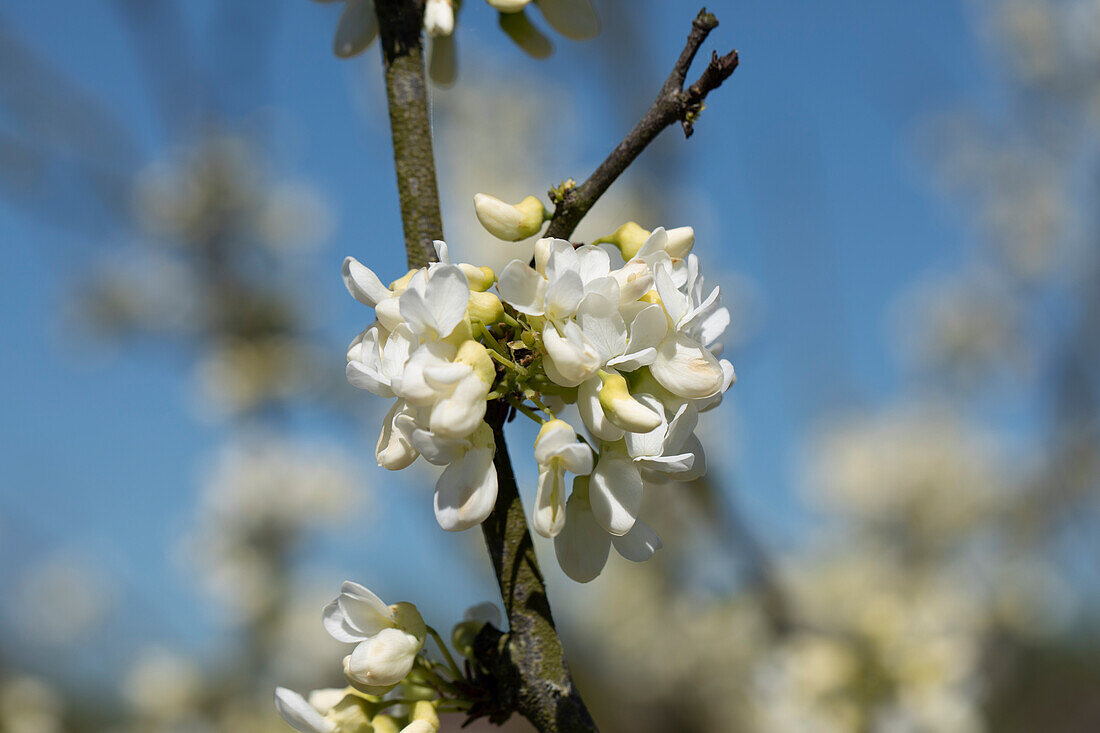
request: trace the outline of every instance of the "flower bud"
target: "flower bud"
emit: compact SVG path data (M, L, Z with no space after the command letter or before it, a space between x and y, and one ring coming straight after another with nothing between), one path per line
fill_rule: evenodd
M373 733L399 733L399 728L397 723L392 716L384 714L378 714L371 719L371 725L373 729Z
M471 291L467 307L467 314L471 320L488 326L497 323L502 319L504 312L502 303L497 296L489 292Z
M370 718L366 701L357 695L347 694L325 715L325 720L333 724L335 733L372 733L373 729L370 723Z
M634 398L630 393L625 378L614 372L607 372L600 370L599 376L603 384L599 393L599 402L609 420L621 429L636 433L644 433L656 429L661 423L661 417Z
M528 196L516 205L511 205L487 194L479 193L474 196L475 212L479 221L486 230L496 238L506 241L521 241L538 233L549 214L539 199L534 196Z
M635 222L631 221L622 225L611 234L596 240L592 244L609 243L614 244L621 252L624 260L628 261L634 257L650 235L650 231L643 228Z
M438 731L440 727L440 722L434 705L430 702L423 700L415 702L410 719L410 726L406 726L406 732L417 722L424 723L428 727L420 726L426 731Z
M460 263L458 266L466 276L469 286L472 291L481 292L486 291L493 285L496 280L496 276L493 270L486 266L479 267L465 263Z
M424 30L430 37L449 36L453 33L455 20L454 11L451 0L427 0L425 7L423 25Z
M692 250L694 243L694 231L692 227L688 226L684 226L666 230L667 239L666 252L673 258L685 258Z

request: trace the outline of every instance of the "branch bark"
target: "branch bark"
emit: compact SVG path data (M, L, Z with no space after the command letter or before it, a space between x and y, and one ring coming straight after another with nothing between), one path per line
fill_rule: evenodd
M490 403L487 418L494 431L497 446L495 457L499 488L494 513L481 525L510 625L507 633L488 627L478 639L479 662L489 674L480 680L491 692L480 710L471 711L501 722L517 711L544 733L597 730L569 674L554 623L502 430L509 410L503 402ZM423 0L376 0L385 70L385 79L407 256L410 268L422 267L435 259L433 240L443 237L427 101L421 36Z
M491 702L476 713L488 715L494 722L502 722L512 710L518 711L543 733L597 731L596 726L571 678L556 629L507 449L503 428L508 406L499 401L490 405L492 413L486 417L493 428L496 445L494 461L498 476L498 494L493 514L481 525L498 582L509 624L509 633L503 634L487 626L476 640L475 651L479 661L490 674Z
M718 26L718 19L703 8L696 17L684 48L653 104L643 117L583 184L562 190L549 226L544 236L565 239L569 239L579 222L618 177L663 130L679 121L687 138L692 135L695 120L704 107L704 100L710 92L717 88L734 72L739 62L737 51L733 50L721 57L714 51L708 64L696 82L684 89L687 73L700 47L712 30Z
M408 264L411 269L422 267L436 259L433 241L443 238L443 234L427 98L421 30L425 0L376 0L375 7L378 18L394 156Z

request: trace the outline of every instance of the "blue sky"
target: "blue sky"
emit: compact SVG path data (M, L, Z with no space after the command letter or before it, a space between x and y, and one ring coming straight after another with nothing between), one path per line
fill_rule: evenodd
M765 314L754 339L731 354L741 380L731 395L741 504L767 541L782 548L794 540L808 521L792 486L799 439L823 410L876 404L894 393L900 381L887 337L886 312L899 291L925 274L959 265L973 242L936 190L931 164L918 144L920 125L933 114L963 105L988 105L990 77L967 4L748 0L707 4L723 23L706 48L737 46L743 63L729 83L713 95L691 141L670 130L685 176L675 196L714 213L695 223L703 265L741 272L756 282ZM0 325L7 341L0 358L0 577L13 583L30 561L61 549L85 554L107 570L124 601L115 620L119 660L141 639L198 640L212 628L193 583L171 558L173 545L192 514L201 461L212 453L224 434L193 417L188 355L160 344L141 344L107 353L64 327L69 288L114 241L75 235L0 201L5 287L0 294ZM243 127L265 119L277 171L317 186L337 214L335 231L307 269L336 348L363 326L363 310L346 297L335 273L344 254L354 252L382 272L402 272L404 258L381 86L363 80L381 72L376 48L354 62L337 61L329 51L335 8L302 0L274 1L270 83L250 85L219 104ZM444 579L432 604L448 614L492 592L487 567L475 567L478 536L446 536L433 525L427 494L411 492L365 462L378 516L363 527L346 527L317 544L309 562L357 577L368 566L382 588L404 598L423 595L423 573ZM7 0L0 15L34 48L128 125L146 157L161 154L172 136L156 113L139 63L109 2L53 3ZM585 136L561 157L575 168L547 171L545 182L586 175L623 134L623 117L598 114L614 80L598 77L599 40L585 44L561 41L549 62L528 61L498 32L488 7L468 0L460 25L460 62L479 56L522 79L551 80L569 89L572 103L561 115L583 119ZM644 95L630 103L642 113L682 45L695 5L652 0L633 3L646 57L636 61L639 73L656 71ZM214 0L188 0L185 18L192 41L208 29ZM229 51L208 61L214 80L242 71L249 60ZM521 463L527 436L517 437L512 454ZM621 20L605 12L605 27Z

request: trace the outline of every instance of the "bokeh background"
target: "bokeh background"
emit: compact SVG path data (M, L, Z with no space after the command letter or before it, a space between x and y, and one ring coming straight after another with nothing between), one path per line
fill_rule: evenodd
M701 429L712 471L705 481L649 498L643 513L666 541L658 557L640 566L615 557L598 580L580 587L559 573L550 543L536 541L571 664L604 731L1080 732L1100 729L1098 526L1100 453L1100 1L1090 0L863 1L722 0L708 4L722 22L707 47L739 48L743 65L709 100L691 141L670 129L613 188L576 233L584 241L624 223L696 227L696 250L734 315L726 349L740 380ZM468 606L496 596L480 533L442 533L431 515L429 469L387 473L373 464L373 445L383 406L343 382L344 347L370 316L343 291L338 266L351 253L390 280L405 270L378 47L348 62L330 52L339 5L293 0L3 0L0 4L0 331L0 731L285 731L270 704L275 683L303 690L336 683L343 650L322 632L319 611L348 577L390 599L415 601L431 624L448 629ZM533 246L498 244L477 226L470 199L482 190L513 201L590 172L648 106L685 39L696 6L655 0L597 0L604 31L586 44L557 38L551 60L529 60L497 29L495 13L479 0L467 0L458 19L459 81L431 95L447 240L462 259L499 265ZM525 500L533 498L532 433L517 425L510 440Z

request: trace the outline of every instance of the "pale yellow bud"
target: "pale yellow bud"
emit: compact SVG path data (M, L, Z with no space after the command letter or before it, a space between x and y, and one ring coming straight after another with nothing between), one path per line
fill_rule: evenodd
M440 722L434 706L430 702L421 700L416 702L413 707L412 715L410 717L410 721L422 721L430 725L434 730L438 731L440 727Z
M624 430L637 433L644 433L656 429L661 423L661 417L637 400L631 395L625 377L615 372L608 372L600 370L599 377L602 382L598 398L600 404L610 422Z
M502 303L494 293L471 291L467 307L467 314L472 321L481 323L488 326L499 322L503 317L504 312Z
M650 235L650 231L643 228L635 222L631 221L622 225L610 235L595 240L592 244L607 243L613 244L620 249L624 260L628 261L635 256Z
M506 241L519 241L533 236L538 233L549 214L538 197L528 196L516 205L508 204L488 194L479 193L474 196L475 212L479 221L486 230L496 238Z
M496 280L496 276L493 270L487 266L478 267L465 263L460 263L458 266L466 277L471 290L478 292L483 292L489 289L493 285Z
M379 714L372 718L371 723L374 733L399 733L399 727L396 721L391 716L383 714Z
M396 626L422 641L426 638L427 633L426 626L419 611L414 604L407 602L400 602L389 606L393 613Z

